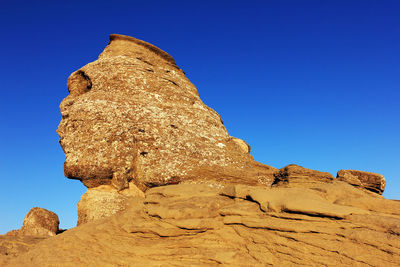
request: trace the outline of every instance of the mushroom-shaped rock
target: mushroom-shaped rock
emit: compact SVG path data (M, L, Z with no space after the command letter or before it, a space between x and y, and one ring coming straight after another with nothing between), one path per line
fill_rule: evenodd
M352 185L361 187L373 192L380 194L382 194L384 191L386 183L385 179L383 175L371 172L362 171L356 170L340 170L337 174L337 179L344 181Z
M18 230L9 231L8 235L19 235L40 237L44 237L55 236L59 230L59 218L55 213L43 208L35 207L29 211L25 217L23 222L23 226Z
M151 187L184 182L217 183L221 184L232 183L259 184L268 185L272 184L275 168L256 162L249 153L249 148L245 142L231 137L224 126L219 114L202 102L195 86L189 81L170 55L155 46L132 37L112 34L108 45L97 60L72 73L67 82L70 94L60 105L62 120L57 131L61 138L60 143L66 155L64 167L65 174L68 178L81 180L88 188L112 184L118 191L127 188L129 181L133 181L143 191Z

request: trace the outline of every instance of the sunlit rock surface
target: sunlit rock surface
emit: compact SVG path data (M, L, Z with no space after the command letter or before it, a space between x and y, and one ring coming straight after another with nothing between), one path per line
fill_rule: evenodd
M149 187L186 182L203 183L242 183L252 185L260 184L267 185L272 184L274 168L254 161L245 142L232 137L228 133L218 113L204 104L201 100L195 86L189 81L170 55L155 46L131 37L119 35L111 35L110 42L98 59L71 74L68 81L69 96L62 101L61 106L62 120L58 129L66 159L64 169L67 177L81 180L88 188L113 183L119 189L125 188L131 179L142 191Z
M254 161L250 154L250 147L245 141L229 136L218 114L201 102L196 89L168 54L145 42L127 36L111 35L111 41L98 60L85 66L71 75L68 81L70 95L60 104L63 118L58 130L61 138L60 142L66 154L65 173L69 178L81 180L88 188L78 205L78 226L48 238L11 234L0 236L0 266L274 266L400 266L400 201L385 199L381 194L385 186L384 176L358 171L340 171L336 180L330 173L313 170L292 164L278 170Z

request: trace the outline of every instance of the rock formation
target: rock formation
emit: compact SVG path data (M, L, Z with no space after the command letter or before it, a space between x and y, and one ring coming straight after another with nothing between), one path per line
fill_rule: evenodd
M59 127L60 142L66 154L65 173L69 178L81 180L88 188L78 204L79 226L47 239L28 239L24 236L0 236L0 266L293 266L297 265L318 266L398 266L400 261L400 201L385 199L381 194L385 186L384 176L360 171L339 171L337 180L330 174L291 164L279 170L257 162L250 155L250 147L245 141L229 136L218 114L201 101L195 88L167 53L147 43L127 36L111 35L110 43L98 59L73 73L68 80L69 96L61 103L62 121Z
M311 188L265 187L241 185L230 185L220 188L202 184L180 184L152 188L146 191L145 199L138 197L129 199L128 207L110 217L87 223L34 245L29 251L10 261L9 265L22 266L215 266L219 265L232 266L292 266L296 265L319 266L397 266L400 261L400 202L386 199L377 194L366 192L341 181L334 181L330 183L317 183Z
M376 173L362 171L354 170L340 170L337 174L337 179L344 181L350 184L355 186L359 186L366 189L379 194L382 194L385 188L386 182L384 176Z
M81 200L79 201L77 206L78 210L78 225L110 216L126 208L128 201L126 200L130 197L144 197L144 193L141 191L132 183L129 183L129 188L123 190L119 192L111 185L104 185L93 188L89 188L86 193L82 195Z
M302 167L295 164L291 164L282 168L277 172L274 173L274 178L273 185L279 184L280 185L287 185L300 187L307 186L311 184L320 183L328 183L333 181L334 177L330 173L313 170Z
M23 221L23 226L18 230L11 231L6 235L21 235L38 237L42 237L55 236L59 230L59 218L55 213L45 209L37 207L34 207L28 212Z
M119 190L126 188L131 180L143 191L150 187L186 182L199 183L240 183L252 185L262 184L267 185L272 184L274 168L254 161L245 142L229 136L219 115L202 102L194 85L189 81L170 55L155 46L131 37L119 35L110 35L110 42L97 60L72 73L68 80L69 96L62 101L61 106L62 120L57 131L61 138L60 143L66 155L64 170L67 177L80 180L89 188L111 183Z

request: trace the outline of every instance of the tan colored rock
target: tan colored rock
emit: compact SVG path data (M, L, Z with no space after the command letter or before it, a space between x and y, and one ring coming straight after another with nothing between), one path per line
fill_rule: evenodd
M335 179L331 174L327 172L323 172L310 169L294 164L290 164L282 168L277 172L274 175L275 178L273 184L276 185L283 185L293 187L308 187L312 186L316 183L327 183L331 182Z
M18 230L11 231L6 235L13 236L25 236L44 237L55 236L59 230L59 218L55 213L45 209L37 207L34 207L29 211L25 217L23 222L23 226Z
M256 186L233 185L222 188L204 184L183 184L163 186L149 189L146 193L146 198L129 198L129 204L126 209L107 218L91 222L69 230L53 238L44 240L17 257L9 260L7 266L215 266L219 265L236 266L397 266L400 261L400 202L385 199L378 195L350 186L347 182L335 181L328 183L315 183L313 189L277 187L269 188ZM354 206L352 201L356 198L362 198L367 202L381 201L385 205L377 206L375 211ZM348 201L344 205L336 202L347 197Z
M119 190L126 188L131 180L142 190L155 186L191 181L198 182L212 181L217 183L272 184L274 168L254 161L245 142L230 137L219 115L201 101L196 88L186 77L170 55L155 46L131 37L119 35L111 35L109 44L97 60L72 73L68 80L68 87L70 94L60 105L62 120L57 131L61 138L60 143L66 155L64 170L67 177L80 180L89 188L110 183Z
M376 173L362 171L354 170L340 170L337 174L337 179L344 181L352 185L361 187L373 192L380 194L382 194L384 191L386 183L384 176Z
M0 235L0 266L6 266L8 261L26 252L36 245L37 243L42 241L48 237L29 236L23 235L15 235L15 231L19 231L14 229L13 233L8 233L5 235ZM19 266L24 266L23 264Z
M104 185L88 189L86 193L81 196L81 200L79 201L77 206L78 210L78 225L104 218L112 215L126 208L128 198L133 197L139 197L144 198L144 193L136 187L133 183L129 183L129 188L119 191L110 185Z
M121 194L128 197L139 197L144 198L145 196L144 192L139 189L133 182L129 182L128 187L123 190L119 191L119 194Z
M79 215L79 226L56 236L36 243L16 236L0 236L0 266L277 266L398 266L400 261L400 202L386 199L381 195L362 189L364 179L357 178L360 183L358 188L325 172L316 171L292 164L278 170L254 161L248 153L249 148L244 141L229 136L216 113L202 103L195 88L184 76L170 56L156 47L134 38L112 35L110 44L96 61L73 73L68 82L70 94L61 105L63 119L58 130L66 156L65 173L71 178L80 179L89 188L78 205Z
M245 153L249 153L251 152L251 148L249 144L245 141L241 139L233 137L232 136L232 140L237 144L238 144L242 151L247 152Z

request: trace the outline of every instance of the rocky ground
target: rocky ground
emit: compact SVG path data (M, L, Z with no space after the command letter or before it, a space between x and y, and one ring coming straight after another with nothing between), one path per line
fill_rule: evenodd
M3 266L212 266L216 265L241 266L292 266L296 265L321 266L398 266L400 262L400 202L386 199L377 194L372 193L340 181L333 181L328 183L316 183L311 187L293 187L289 184L268 188L240 185L233 185L219 188L209 184L187 184L171 185L153 188L147 191L145 197L133 197L129 199L128 207L112 216L87 223L45 240L28 239L6 236L1 237Z

